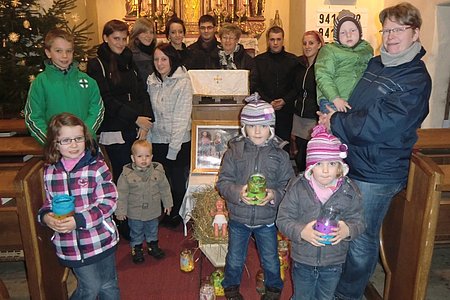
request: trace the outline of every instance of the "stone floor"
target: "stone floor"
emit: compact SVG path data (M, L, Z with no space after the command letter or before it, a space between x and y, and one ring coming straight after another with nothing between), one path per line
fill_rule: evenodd
M449 299L450 291L450 246L436 246L434 252L432 266L430 273L426 300L440 300ZM9 292L11 299L18 300L24 300L29 298L23 262L15 262L11 263L0 263L0 277L4 282ZM382 267L378 265L377 269L371 280L379 292L382 294L384 279L384 273ZM69 279L69 285L68 290L73 291L76 284L75 280L72 275Z

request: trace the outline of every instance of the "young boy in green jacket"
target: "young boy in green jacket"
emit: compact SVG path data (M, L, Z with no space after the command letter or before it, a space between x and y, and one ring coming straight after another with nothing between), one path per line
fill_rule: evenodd
M52 29L47 34L45 38L45 53L48 58L45 62L45 70L37 76L31 85L29 92L25 109L25 122L31 134L39 143L43 145L46 139L47 127L49 120L55 115L64 112L68 112L73 114L80 118L87 126L93 136L96 137L96 132L103 120L104 110L103 102L96 81L83 72L78 69L78 63L73 61L74 45L74 40L73 36L61 29Z

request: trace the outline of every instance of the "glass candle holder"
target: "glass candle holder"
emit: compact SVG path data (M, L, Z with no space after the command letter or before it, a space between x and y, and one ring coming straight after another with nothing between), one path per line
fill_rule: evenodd
M52 211L54 214L55 218L59 219L63 219L70 216L74 215L75 205L75 198L72 196L64 194L60 195L56 195L52 200Z
M334 237L329 233L333 232L333 229L338 227L338 223L339 211L333 207L326 207L322 208L318 218L315 225L314 229L324 234L321 237L325 239L322 243L326 245L331 245L331 239Z
M259 173L257 173L250 176L247 182L247 197L253 199L254 204L256 204L261 200L265 198L267 194L266 189L267 188L265 176Z
M188 249L185 249L181 251L180 256L180 270L184 272L190 272L194 270L194 260L192 251Z

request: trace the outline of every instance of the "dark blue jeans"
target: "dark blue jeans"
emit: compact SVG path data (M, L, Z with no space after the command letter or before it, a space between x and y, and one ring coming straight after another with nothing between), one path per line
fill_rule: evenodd
M334 300L334 292L339 281L340 276L342 272L342 265L321 266L317 267L299 263L294 261L292 273L293 274L294 294L292 300Z
M342 299L353 300L358 300L362 298L366 286L375 269L379 256L379 234L383 220L388 210L393 197L404 188L404 183L388 184L377 184L353 180L359 188L362 194L364 214L366 225L366 229L364 233L350 243L349 249L341 278L337 287L335 295Z
M70 298L70 300L116 300L120 299L120 296L117 277L115 257L115 251L110 254L110 255L95 263L83 267L73 268L73 272L75 273L77 280L77 288Z
M146 221L137 220L128 218L128 224L130 228L130 246L133 247L137 245L142 244L144 240L148 243L158 240L158 227L159 223L158 218Z
M277 230L274 224L268 225L263 225L256 227L250 227L235 221L230 220L228 224L229 232L229 237L228 252L226 257L225 274L221 285L225 288L240 285L243 268L246 260L249 240L253 233L255 238L260 258L261 265L264 271L265 286L281 289L283 288L283 282L280 276L280 265L278 256L277 241Z

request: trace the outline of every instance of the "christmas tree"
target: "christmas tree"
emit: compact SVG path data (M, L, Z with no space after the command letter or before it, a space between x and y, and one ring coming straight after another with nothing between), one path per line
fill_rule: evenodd
M0 116L17 116L24 106L30 84L42 69L44 58L44 39L47 32L56 27L61 28L72 34L75 39L75 48L74 59L79 61L83 58L88 46L89 36L89 27L93 24L87 24L86 20L80 21L80 17L71 11L76 7L75 0L0 0L0 46Z

